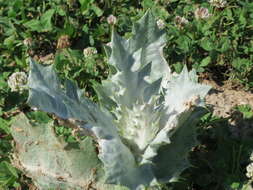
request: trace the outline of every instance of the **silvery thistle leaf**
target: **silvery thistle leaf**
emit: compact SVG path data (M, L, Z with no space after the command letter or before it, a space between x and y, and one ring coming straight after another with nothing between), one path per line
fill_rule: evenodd
M56 189L66 190L73 189L78 190L95 188L98 190L124 190L124 188L112 185L108 185L104 184L102 178L103 174L102 165L97 156L91 137L87 137L78 144L73 144L73 145L65 143L64 139L57 137L54 131L53 122L47 124L39 125L30 124L28 118L22 113L14 118L11 130L12 135L15 141L15 151L13 155L13 164L27 175L32 178L34 183L38 188L43 190Z
M210 86L199 84L197 82L197 76L195 71L188 72L186 67L184 67L183 71L176 77L169 81L165 90L163 113L160 121L161 129L153 141L148 146L143 156L143 163L150 161L154 164L153 170L156 174L155 175L161 183L176 180L180 173L186 168L190 166L187 159L187 154L191 148L197 145L195 126L202 115L206 112L203 108L204 104L204 97L210 89Z
M192 147L196 145L195 124L204 112L204 98L210 87L197 83L197 77L194 71L188 72L186 67L178 77L173 77L167 64L163 57L162 50L165 44L165 33L157 27L156 22L151 13L147 12L134 27L132 37L127 40L123 39L114 31L112 37L112 46L108 47L109 62L114 71L101 85L96 83L95 87L100 99L99 106L85 98L73 82L67 81L64 89L62 88L52 66L46 67L41 66L31 61L31 69L29 77L29 85L30 91L28 103L32 106L47 112L52 113L63 119L76 120L82 128L89 130L99 146L98 158L102 161L105 174L105 183L117 184L125 186L132 190L138 190L174 180L189 164L187 160L187 154Z

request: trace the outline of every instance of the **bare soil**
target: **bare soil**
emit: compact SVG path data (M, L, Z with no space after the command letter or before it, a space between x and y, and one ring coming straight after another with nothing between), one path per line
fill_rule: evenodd
M253 119L243 119L243 115L239 112L234 109L236 106L240 105L249 104L253 110L253 93L245 91L241 88L235 88L232 82L228 81L224 82L221 86L212 80L207 80L203 79L202 83L210 85L213 87L206 98L206 103L212 107L214 115L220 117L224 118L228 118L228 124L230 125L232 134L237 137L244 138L253 138Z

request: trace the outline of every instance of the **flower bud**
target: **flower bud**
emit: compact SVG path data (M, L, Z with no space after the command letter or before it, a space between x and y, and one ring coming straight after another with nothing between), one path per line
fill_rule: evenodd
M107 18L107 20L108 24L113 25L115 25L117 21L117 18L113 15L109 15Z

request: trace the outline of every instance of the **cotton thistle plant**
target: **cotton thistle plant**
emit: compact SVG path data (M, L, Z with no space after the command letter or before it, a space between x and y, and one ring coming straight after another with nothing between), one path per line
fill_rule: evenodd
M11 91L16 92L21 92L25 89L27 88L27 76L25 72L16 72L12 74L9 78L7 82L9 87L11 88Z
M58 140L48 126L41 129L37 127L31 129L24 126L24 133L19 133L15 130L15 126L21 127L26 123L24 117L18 118L12 132L18 148L24 147L26 151L17 151L15 163L35 180L37 186L41 189L57 188L62 189L88 189L86 181L91 181L90 185L94 188L103 186L102 190L121 190L126 189L130 190L159 189L159 185L176 180L184 169L190 166L187 156L189 151L197 144L195 127L201 116L205 113L204 104L204 98L210 88L206 85L198 84L195 70L188 72L186 66L178 76L173 76L162 52L166 42L165 31L160 29L151 13L147 12L134 26L132 38L126 40L121 37L113 30L111 47L107 46L106 50L112 70L107 80L93 84L99 98L99 105L83 96L83 91L77 88L74 82L66 80L63 88L52 66L45 67L32 61L29 77L29 95L28 102L31 106L52 114L89 135L76 151L64 149L65 145L61 145L62 142ZM26 143L32 139L35 139L41 143ZM39 159L30 161L30 155ZM91 143L90 137L96 144ZM94 150L96 145L98 153ZM30 139L25 138L24 135L28 136ZM53 143L54 147L48 146ZM53 149L57 145L58 149Z
M212 15L210 14L208 9L203 7L199 7L201 8L197 8L194 13L196 19L206 19L210 17Z

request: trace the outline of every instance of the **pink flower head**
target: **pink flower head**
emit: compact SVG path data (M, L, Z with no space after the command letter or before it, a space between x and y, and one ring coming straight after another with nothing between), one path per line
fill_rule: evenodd
M199 8L197 8L194 13L195 14L195 18L198 19L206 19L210 17L211 15L208 10L207 8L201 7Z
M109 15L107 18L107 20L108 24L113 25L115 25L117 21L117 18L113 15Z

